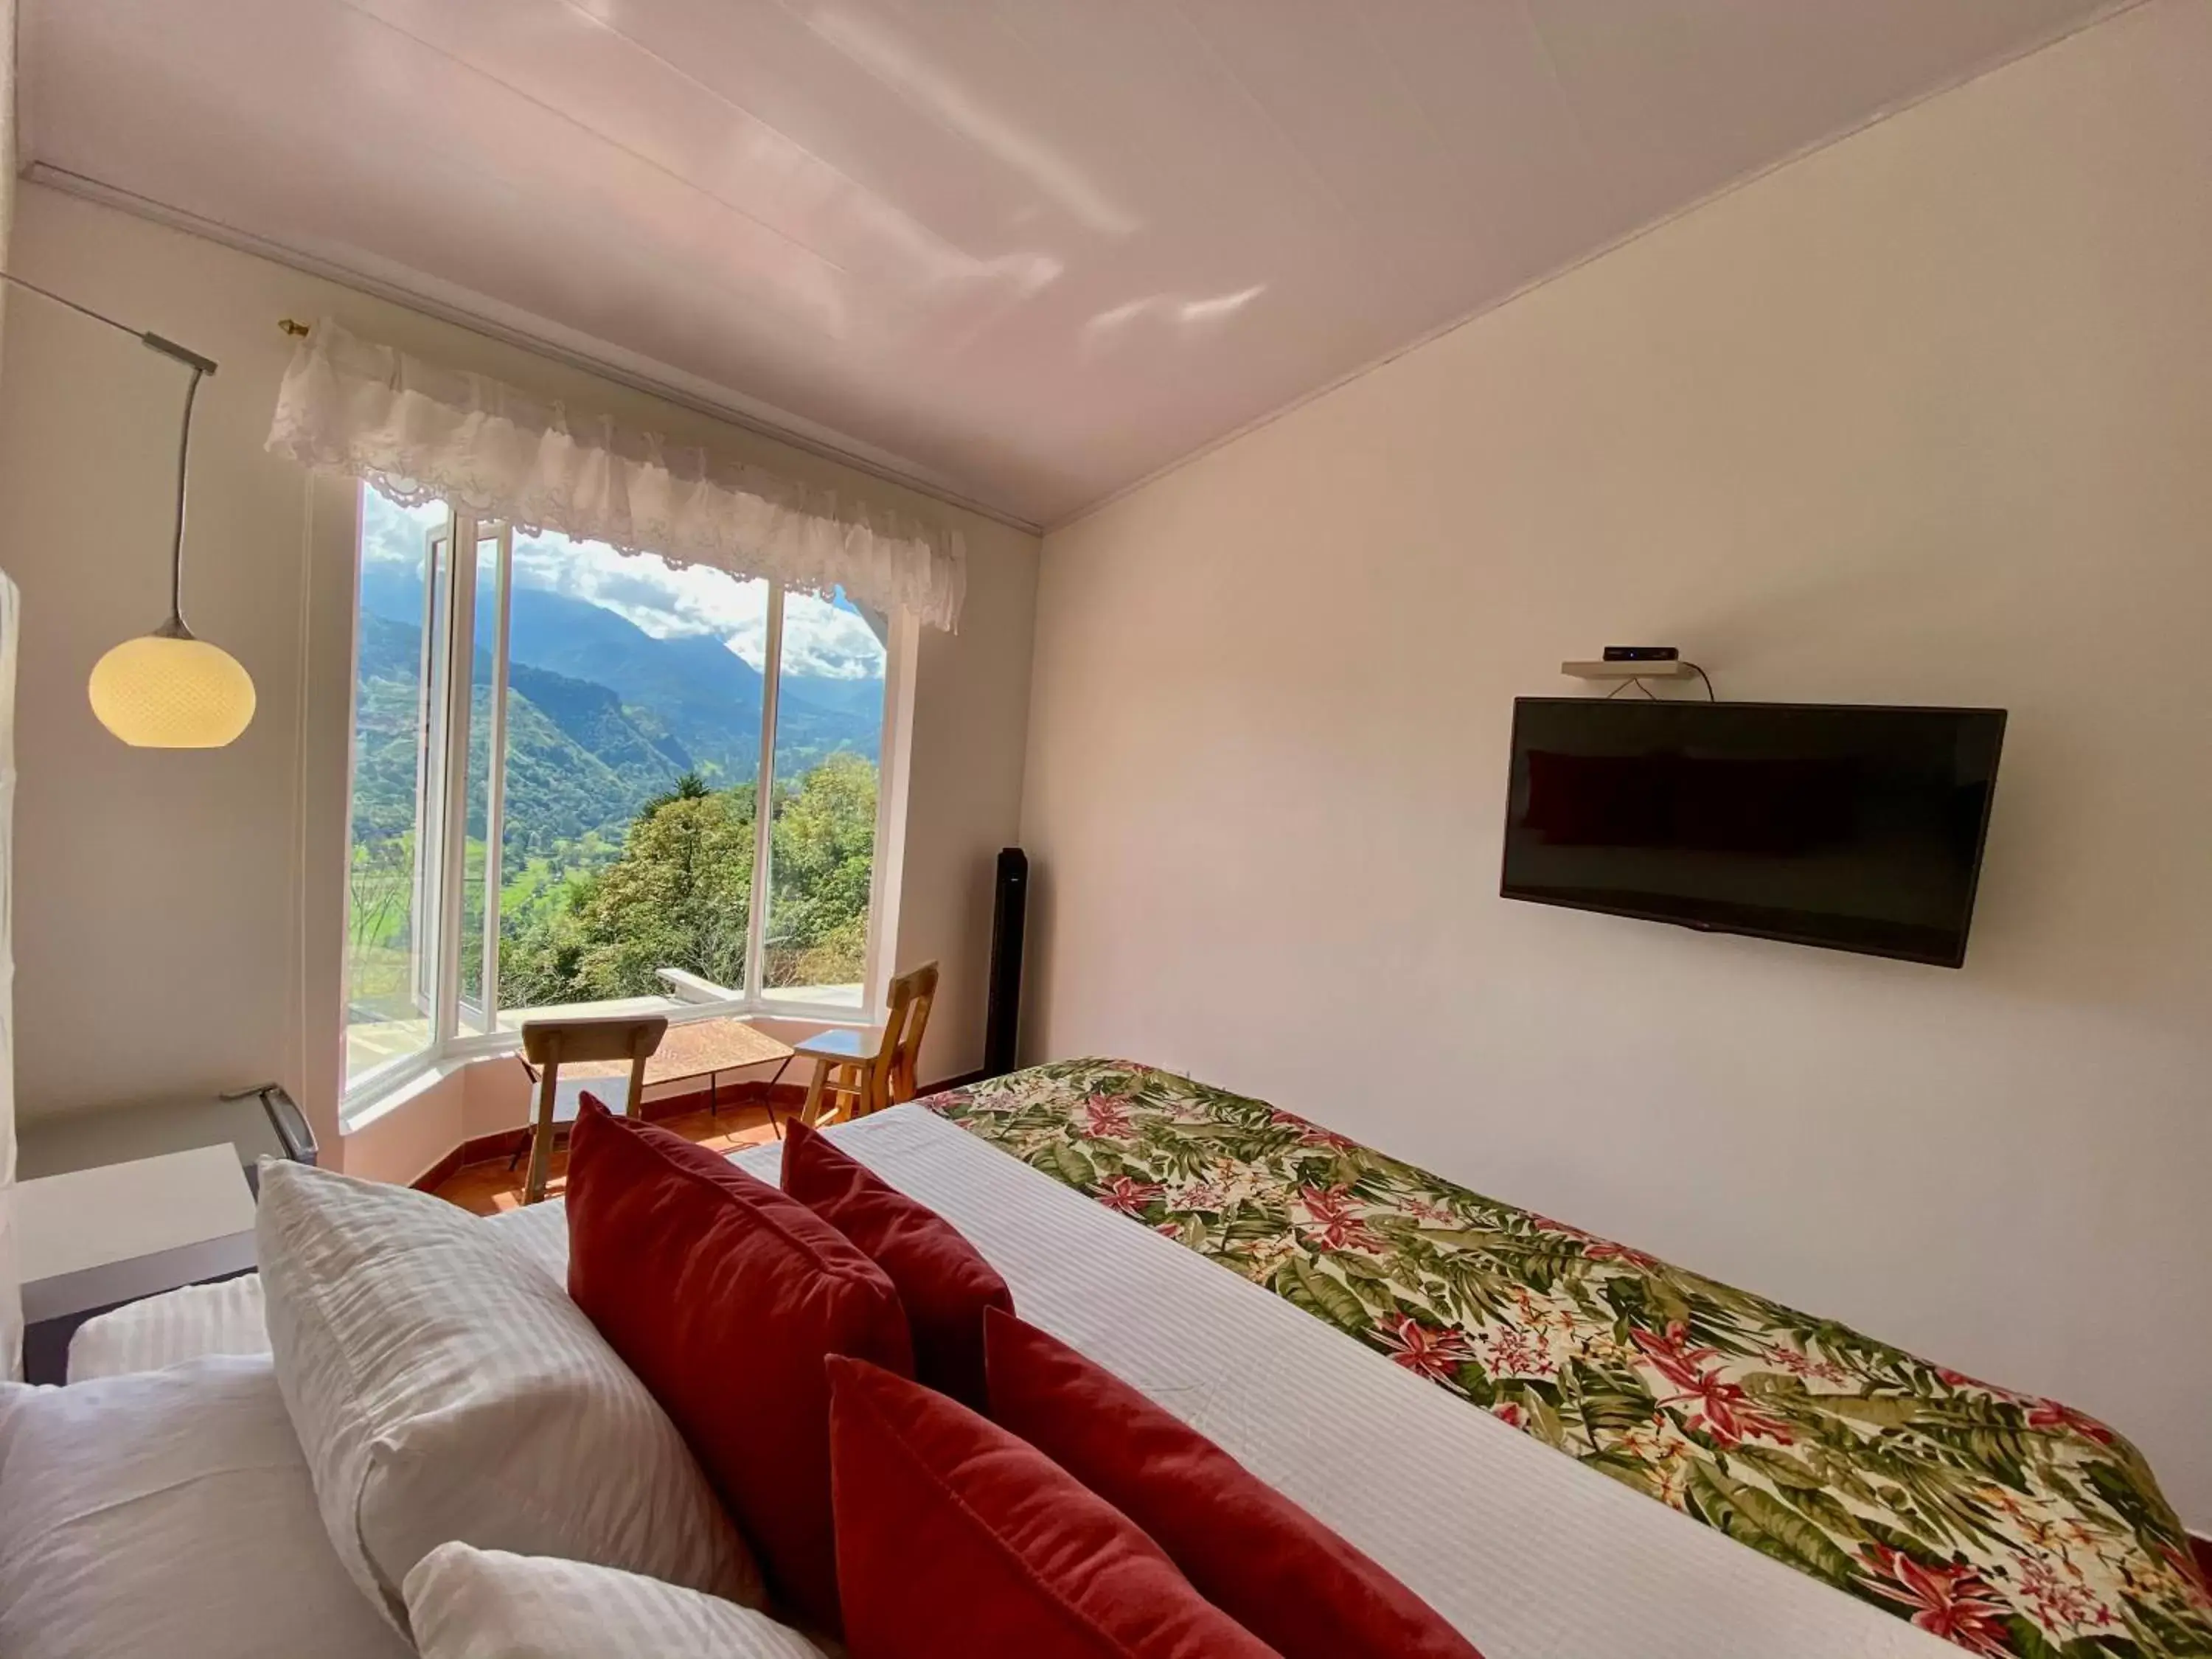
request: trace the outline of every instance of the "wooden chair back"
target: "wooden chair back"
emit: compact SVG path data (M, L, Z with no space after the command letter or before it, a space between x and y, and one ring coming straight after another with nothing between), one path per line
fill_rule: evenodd
M555 1109L561 1066L627 1060L631 1063L621 1112L633 1118L640 1113L646 1066L668 1030L665 1015L593 1017L527 1020L521 1028L525 1061L538 1067L536 1102L529 1172L525 1188L525 1203L535 1203L544 1196L556 1127Z
M913 1099L918 1091L917 1073L918 1058L939 983L939 964L934 960L892 980L889 992L887 1018L874 1077L876 1097L866 1109L872 1110Z
M916 1076L919 1052L925 1036L939 981L939 963L932 962L892 980L889 989L885 1019L870 1051L865 1036L852 1027L833 1028L795 1046L794 1054L814 1061L815 1070L800 1120L811 1125L819 1122L824 1104L834 1100L843 1118L856 1118L913 1098L918 1091Z

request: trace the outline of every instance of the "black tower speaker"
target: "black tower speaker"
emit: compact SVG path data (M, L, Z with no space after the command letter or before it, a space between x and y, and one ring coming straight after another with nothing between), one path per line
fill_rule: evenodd
M1028 870L1027 855L1017 847L1001 850L997 859L983 1073L987 1078L1002 1075L1015 1069L1018 1036Z

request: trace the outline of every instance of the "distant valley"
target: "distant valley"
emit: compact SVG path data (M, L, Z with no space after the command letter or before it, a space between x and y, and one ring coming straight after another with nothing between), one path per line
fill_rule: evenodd
M716 788L751 780L758 770L763 675L711 635L655 637L604 606L540 587L515 588L509 623L508 757L503 845L512 863L591 835L617 842L640 806L692 771ZM404 831L413 814L422 591L419 569L380 561L363 568L356 739L360 760L354 815L356 837L366 841ZM779 776L793 778L840 749L878 758L883 680L786 675L782 684L776 763ZM475 738L481 755L488 726L490 629L480 624Z

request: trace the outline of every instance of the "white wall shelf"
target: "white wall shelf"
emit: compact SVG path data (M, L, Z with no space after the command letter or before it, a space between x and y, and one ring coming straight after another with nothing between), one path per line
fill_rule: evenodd
M1691 678L1694 672L1689 664L1678 660L1630 661L1593 660L1569 661L1561 664L1561 672L1565 676L1591 680L1669 679Z

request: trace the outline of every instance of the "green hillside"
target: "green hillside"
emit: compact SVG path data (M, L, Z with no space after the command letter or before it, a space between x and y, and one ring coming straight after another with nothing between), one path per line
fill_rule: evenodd
M714 638L699 635L655 638L603 608L542 590L519 589L512 604L500 916L501 1005L529 1006L659 991L655 967L681 967L730 985L740 976L750 893L761 696L760 675ZM825 681L811 698L806 681L787 679L780 725L768 978L771 984L849 983L860 976L873 832L882 681ZM410 1000L408 956L422 640L420 586L383 589L365 580L358 639L350 998L368 1014L391 1018ZM473 962L482 937L484 793L472 781L467 827L473 888L465 903L464 960ZM491 714L488 672L472 686L471 780L484 778Z

